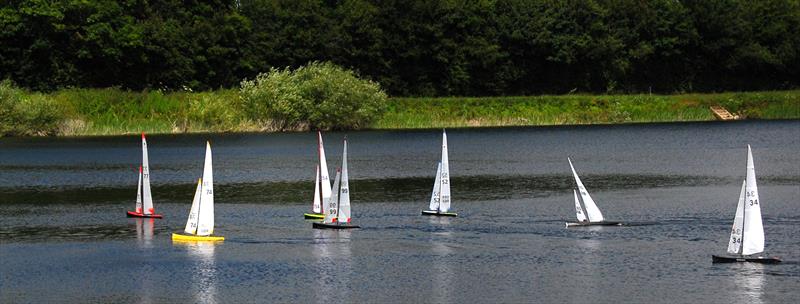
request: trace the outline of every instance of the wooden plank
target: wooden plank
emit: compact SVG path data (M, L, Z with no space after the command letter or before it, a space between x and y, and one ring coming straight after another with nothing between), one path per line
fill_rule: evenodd
M715 106L711 106L710 109L715 116L716 117L720 120L735 120L740 118L736 115L731 114L728 110L720 106L716 105Z

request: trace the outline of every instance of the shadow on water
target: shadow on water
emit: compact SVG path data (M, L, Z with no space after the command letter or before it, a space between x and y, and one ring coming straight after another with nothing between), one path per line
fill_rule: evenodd
M565 175L481 176L453 177L452 182L461 200L489 200L519 198L546 197L553 195L561 195L573 187L572 177ZM136 191L133 183L130 187L92 187L60 188L56 187L0 188L0 204L69 204L74 203L87 204L112 202L130 200ZM304 203L308 200L307 193L314 183L310 182L275 182L218 184L215 194L219 203L246 203L287 204ZM705 176L656 175L587 175L584 179L594 192L630 189L669 187L688 187L733 184L736 179ZM390 202L407 197L424 197L428 194L432 177L410 177L406 178L364 179L351 181L351 187L360 194L353 200L357 203ZM171 184L153 185L153 192L158 200L186 201L191 199L195 183L190 184ZM763 184L800 184L800 176L789 178L763 178L758 181Z

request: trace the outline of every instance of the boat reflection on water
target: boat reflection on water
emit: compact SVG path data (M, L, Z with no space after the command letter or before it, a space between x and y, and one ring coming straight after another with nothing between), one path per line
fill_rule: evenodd
M313 249L313 254L317 261L317 275L315 291L316 297L318 303L342 302L348 302L350 288L349 283L352 272L351 230L329 230L313 229L313 236L314 240Z
M153 247L152 243L154 234L154 223L155 219L151 218L135 218L136 224L137 242L141 248L151 248Z
M453 250L448 244L452 241L453 236L451 231L442 231L433 233L432 238L430 239L433 256L433 282L431 286L433 289L433 303L449 303L453 302L452 295L452 288L454 275L452 266L450 261ZM446 217L429 217L430 224L437 225L445 229L449 229L450 221L454 218Z
M194 261L194 266L191 271L192 275L193 290L192 291L195 295L195 303L217 303L216 295L217 273L215 262L215 246L222 242L204 241L181 241L173 240L174 245L186 248L190 258Z
M736 287L736 293L740 294L735 298L741 299L741 303L760 304L764 302L762 298L763 294L763 288L765 277L764 269L765 265L758 263L736 263L733 267L734 274L733 279Z
M602 293L602 281L608 279L603 277L599 264L603 263L603 258L602 254L603 248L603 241L592 238L580 238L575 240L578 251L576 253L576 260L574 264L575 269L571 273L578 274L575 278L575 289L570 289L570 294L575 297L569 301L571 302L581 303L592 297L596 297ZM594 231L603 230L603 226L589 226L582 232L591 232L590 237L594 237Z

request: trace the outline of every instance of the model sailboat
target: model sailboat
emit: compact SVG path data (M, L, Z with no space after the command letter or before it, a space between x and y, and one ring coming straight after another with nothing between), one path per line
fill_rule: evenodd
M431 198L429 205L429 210L423 210L421 215L446 216L456 217L457 213L448 212L451 204L449 170L448 153L446 133L443 130L442 141L442 147L441 160L438 165L437 171Z
M155 213L151 191L150 183L149 164L147 145L145 134L142 132L142 164L139 169L139 179L137 189L136 207L134 211L127 211L127 217L162 218L162 215Z
M323 202L322 209L325 215L322 223L316 222L312 224L312 228L323 229L344 229L361 228L350 223L351 219L350 197L347 161L347 139L344 140L342 159L342 165L341 169L337 171L334 181L333 188L333 192L329 200Z
M575 204L575 208L578 222L566 222L566 227L579 226L621 226L622 222L609 221L605 221L604 217L578 176L569 158L568 159L569 164L574 177L577 189L573 189ZM581 207L581 201L582 201L586 211Z
M172 235L173 241L223 241L225 237L213 235L214 229L214 191L213 186L212 155L210 145L207 141L203 175L198 182L190 211L184 232L186 234L174 233Z
M328 169L325 154L321 133L318 130L318 145L319 163L316 170L315 187L311 213L304 213L304 218L309 219L322 219L326 216L322 211L322 205L331 198L331 187L328 173Z
M765 239L762 222L759 198L755 175L754 165L750 146L748 145L747 167L746 178L742 185L727 251L728 255L712 255L712 262L719 263L746 262L771 263L779 263L780 259L776 257L768 257L763 255L764 251Z

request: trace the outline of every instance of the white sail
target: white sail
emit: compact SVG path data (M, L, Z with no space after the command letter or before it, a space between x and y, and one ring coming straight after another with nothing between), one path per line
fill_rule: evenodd
M764 248L765 240L762 222L759 197L758 192L755 175L754 165L750 147L748 144L747 170L746 177L744 212L744 218L742 254L747 255L763 252Z
M349 223L351 219L351 208L350 203L348 171L347 162L347 141L345 138L343 146L342 164L341 175L341 182L339 190L339 209L337 219L337 221L345 223Z
M198 179L196 190L193 199L186 225L184 231L188 234L196 235L198 224L198 219L201 195L202 187L202 179Z
M142 168L140 165L139 171L139 175L137 188L137 192L135 210L136 213L142 213L142 195L141 197L142 189Z
M440 192L440 197L439 212L445 212L449 211L451 203L450 183L448 158L447 139L446 133L443 130L442 143L441 172L440 181L441 179Z
M312 207L312 211L315 213L321 213L321 209L320 188L320 171L319 164L316 168L315 181L315 186L313 202Z
M147 148L147 144L144 133L142 135L142 184L143 214L149 215L154 213L154 209L152 197L151 192L150 182L149 165L149 161Z
M578 176L572 164L570 159L568 158L569 163L577 185L578 191L585 206L587 215L590 222L599 222L604 220L602 213L596 205Z
M578 197L577 192L574 188L573 191L575 203L575 206L577 218L579 222L582 222L587 220L586 216L584 213L583 208L582 208Z
M731 231L731 234L728 247L727 252L733 254L740 254L742 246L743 218L746 181L743 180L734 220Z
M210 145L207 141L206 156L205 154L204 170L202 179L202 183L198 221L197 235L202 236L207 236L213 234L214 224L214 197L213 182L212 159L212 154Z
M321 132L318 131L318 143L319 165L320 171L321 195L321 199L323 203L327 200L330 200L332 194L328 168L325 153L322 139Z
M433 211L438 210L440 201L440 197L441 177L441 162L439 162L437 166L437 170L431 198L429 206L429 210Z
M341 172L337 171L334 181L333 186L334 189L338 189L332 195L329 200L323 202L323 209L325 216L323 222L329 224L335 222L337 219L338 208L339 198L339 191L340 173Z

